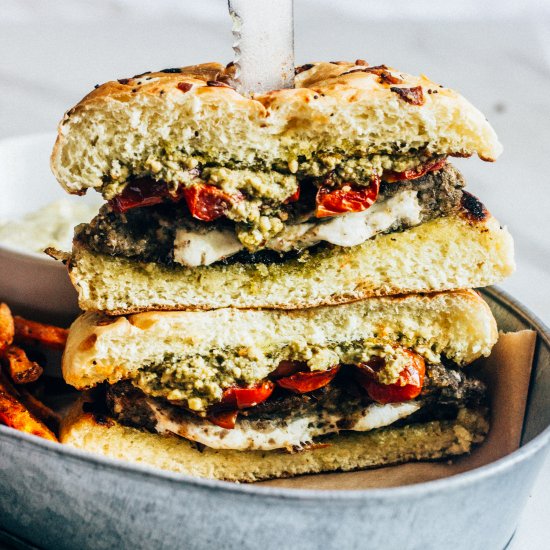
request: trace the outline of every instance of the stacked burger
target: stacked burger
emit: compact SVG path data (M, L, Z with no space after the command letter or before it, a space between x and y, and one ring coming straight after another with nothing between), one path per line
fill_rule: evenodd
M496 324L487 305L471 288L497 283L514 270L512 237L464 187L464 180L448 158L475 155L492 162L502 149L486 118L460 95L427 79L359 61L315 63L298 67L295 88L246 97L233 89L233 66L207 64L143 74L100 85L64 116L52 157L53 173L69 193L82 194L92 187L107 201L93 221L77 227L67 265L84 313L71 327L62 369L67 382L87 392L64 423L61 440L74 446L198 476L240 481L251 481L309 473L357 469L414 460L443 458L468 452L488 433L487 389L468 365L489 353L497 338Z

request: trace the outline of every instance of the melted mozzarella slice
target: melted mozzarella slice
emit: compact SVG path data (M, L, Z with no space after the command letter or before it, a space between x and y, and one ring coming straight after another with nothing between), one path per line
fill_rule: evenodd
M267 242L266 248L281 252L285 252L295 248L298 243L310 240L307 236L309 232L313 230L317 224L315 223L308 222L306 223L302 223L285 226L282 232Z
M418 225L421 221L421 207L415 190L407 190L398 193L389 199L381 202L377 202L364 212L342 214L325 221L318 220L286 226L283 231L265 244L265 248L281 252L307 248L323 241L340 246L349 247L358 245L393 226L405 223L411 226ZM174 244L174 261L181 264L192 267L211 264L235 254L244 248L233 232L225 230L195 231L184 229L177 229Z
M268 242L267 247L282 252L297 248L306 248L322 241L328 242L335 245L346 247L359 245L379 233L386 231L395 224L407 223L409 225L418 225L421 221L421 208L417 196L417 191L407 190L396 194L388 200L376 203L363 212L351 213L336 216L327 221L320 221L316 223L307 223L294 226L289 226L276 238Z
M244 248L236 236L234 232L225 230L213 230L205 232L193 231L185 229L177 229L174 243L174 261L187 266L194 267L204 265L208 265L234 254Z
M152 404L157 422L156 430L160 433L173 433L215 449L250 450L271 450L283 448L299 447L312 442L313 438L341 431L339 426L345 422L345 429L353 431L367 431L389 425L402 418L409 416L421 407L421 403L414 401L400 403L382 404L371 404L350 416L324 412L318 415L312 415L261 423L261 428L245 418L239 419L234 429L228 430L215 425L204 419L197 417L190 417L186 420L174 421L159 407Z

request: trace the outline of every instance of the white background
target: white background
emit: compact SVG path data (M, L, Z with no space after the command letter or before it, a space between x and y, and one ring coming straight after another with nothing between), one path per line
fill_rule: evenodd
M504 154L494 165L471 159L457 161L471 188L514 236L516 244L517 273L501 285L550 324L550 192L550 85L550 2L542 0L505 1L359 0L295 0L296 62L363 58L372 64L385 63L408 72L422 72L443 85L458 89L487 115L504 145ZM230 25L225 0L0 0L0 137L53 130L64 111L78 101L96 83L156 69L210 61L228 62L232 58ZM550 466L548 462L526 509L512 548L539 550L550 548L550 496Z

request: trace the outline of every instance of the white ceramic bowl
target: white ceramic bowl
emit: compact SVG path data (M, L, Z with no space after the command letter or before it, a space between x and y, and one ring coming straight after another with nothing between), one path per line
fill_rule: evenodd
M13 310L24 315L30 315L36 319L44 318L56 322L67 324L78 312L76 292L70 282L65 266L42 253L33 253L8 245L0 243L0 300L7 302ZM49 133L23 136L0 140L0 219L16 219L61 198L67 198L73 201L87 200L81 197L71 197L59 185L50 171L49 159L56 135Z

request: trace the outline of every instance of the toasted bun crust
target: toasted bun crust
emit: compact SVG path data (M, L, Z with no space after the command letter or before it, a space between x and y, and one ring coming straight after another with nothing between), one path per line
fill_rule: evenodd
M501 153L501 146L493 130L482 114L455 91L441 87L424 76L413 76L388 68L393 81L397 77L401 82L393 83L367 67L344 62L335 63L313 63L296 77L295 89L278 90L245 98L225 83L231 80L231 73L219 64L211 63L113 81L98 87L66 113L59 126L59 134L51 159L52 170L59 181L70 193L81 194L88 188L100 188L105 181L124 181L129 177L156 173L154 165L170 163L171 170L189 169L187 162L178 157L181 153L218 164L233 163L243 166L287 164L302 156L308 159L319 154L343 153L347 155L395 152L398 146L401 153L420 150L435 154L466 156L476 153L485 160L493 160ZM422 100L412 103L394 89L422 87Z
M512 273L514 269L512 237L492 217L477 222L461 216L437 219L399 233L380 235L358 246L349 248L336 247L310 254L306 261L292 260L279 264L245 264L217 265L193 268L180 266L168 267L153 263L142 264L126 259L97 254L76 243L68 266L70 277L78 292L80 306L83 310L102 311L111 314L120 314L151 310L209 309L224 307L293 309L349 302L374 296L437 291L486 286L497 283Z
M390 427L363 433L348 432L321 439L330 446L319 447L293 454L289 454L278 451L245 451L215 450L207 447L200 450L194 444L183 438L157 435L122 426L114 421L98 423L91 413L83 413L79 403L61 426L60 439L62 443L114 458L198 477L244 482L250 482L324 472L356 470L411 461L438 459L468 453L474 444L481 443L488 431L489 426L485 411L466 409L461 409L456 420L442 420L410 425L403 427Z
M257 356L286 349L299 339L304 346L326 346L332 343L346 343L360 339L376 339L386 342L399 342L424 354L440 353L459 364L467 364L482 355L488 355L497 338L497 327L489 307L475 291L458 292L388 298L373 298L349 304L290 311L268 310L241 310L230 308L206 311L151 312L116 318L92 313L83 314L72 324L62 363L65 381L78 388L89 387L104 381L111 383L130 377L147 363L162 363L167 353L183 358L209 355L214 349L255 350Z

